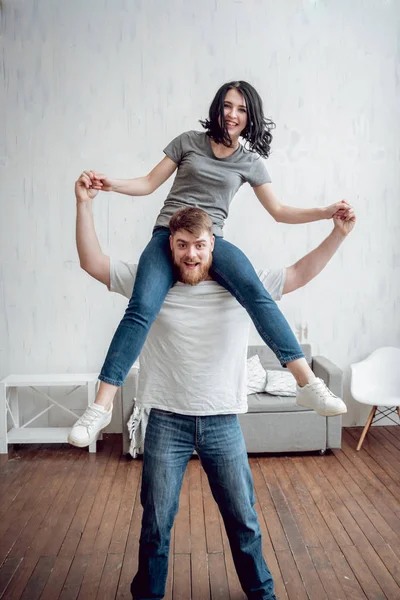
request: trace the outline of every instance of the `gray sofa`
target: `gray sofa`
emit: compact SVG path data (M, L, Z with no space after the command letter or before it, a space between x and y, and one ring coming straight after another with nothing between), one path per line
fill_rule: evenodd
M249 412L238 417L243 431L248 453L268 453L314 451L324 452L329 448L341 448L341 417L322 417L313 411L297 406L294 397L286 397L274 396L264 393L248 395ZM324 356L312 356L310 344L303 344L302 349L315 375L323 380L335 395L342 397L342 371ZM126 424L133 410L133 400L136 394L138 370L132 368L121 390L122 407L123 447L124 454L129 451L129 436ZM282 368L271 350L265 345L248 347L248 357L258 354L264 369L280 370Z

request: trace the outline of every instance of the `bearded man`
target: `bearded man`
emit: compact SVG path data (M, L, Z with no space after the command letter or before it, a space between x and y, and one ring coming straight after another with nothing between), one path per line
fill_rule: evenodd
M240 583L249 600L276 600L272 577L263 557L260 527L254 506L255 500L252 477L244 441L237 415L247 411L246 364L250 319L247 313L234 297L209 276L214 241L211 219L203 210L191 207L178 210L170 220L170 244L178 282L170 289L159 314L152 326L140 356L139 380L136 402L139 408L150 409L144 448L141 499L143 510L138 571L132 582L131 591L133 600L162 599L165 593L171 528L178 509L181 486L189 458L196 452L207 475L212 492L223 518ZM86 174L82 174L76 183L77 213L77 246L82 268L113 291L130 298L136 276L136 265L111 259L102 252L95 232L91 204L97 192L89 188ZM261 280L274 299L305 285L323 269L354 226L355 216L351 207L345 217L334 219L334 229L317 248L290 267L257 272ZM105 425L97 422L104 414L95 406L89 408L90 419L79 419L71 431L71 439L94 435Z

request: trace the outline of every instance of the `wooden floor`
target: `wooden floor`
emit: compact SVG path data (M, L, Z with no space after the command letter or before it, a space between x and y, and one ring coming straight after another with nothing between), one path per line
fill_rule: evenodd
M254 480L266 559L274 577L279 600L400 599L400 427L374 427L360 453L354 451L361 429L348 429L343 432L343 449L326 455L276 456L250 457ZM51 600L131 599L129 585L136 568L141 515L139 488L142 462L122 457L119 436L106 437L96 456L69 446L21 446L0 469L0 599ZM167 595L168 600L244 600L235 572L220 517L197 459L192 459L185 477L179 512L173 531Z

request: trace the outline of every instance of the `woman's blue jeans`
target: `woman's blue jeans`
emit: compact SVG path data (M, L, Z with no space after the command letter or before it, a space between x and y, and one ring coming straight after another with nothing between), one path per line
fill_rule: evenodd
M167 576L170 533L179 504L179 498L184 474L189 460L195 449L207 475L212 493L223 518L237 573L243 589L249 600L276 600L272 577L263 557L261 535L257 513L254 508L255 498L252 478L242 432L236 415L188 416L152 409L146 431L141 494L143 513L139 550L139 567L131 586L133 600L160 600L164 595Z
M151 240L140 257L133 293L123 317L114 335L99 377L102 381L117 386L122 386L128 372L139 355L151 326L158 314L169 290L176 280L172 260L169 239L169 228L160 227L155 229ZM241 250L221 237L215 237L212 266L210 272L213 278L233 295L247 311L265 343L271 348L283 365L304 356L298 343L285 318L274 301L264 287L250 262Z

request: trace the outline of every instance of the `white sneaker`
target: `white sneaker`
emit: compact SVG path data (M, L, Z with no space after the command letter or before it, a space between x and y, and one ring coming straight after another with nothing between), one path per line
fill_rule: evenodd
M84 413L72 427L68 437L68 442L73 445L79 447L84 447L90 445L95 440L98 433L111 422L113 405L108 412L104 407L94 404L87 407Z
M320 416L334 416L347 413L347 409L346 405L340 398L333 394L320 378L316 378L303 387L297 386L296 403L300 406L306 407L315 410Z

